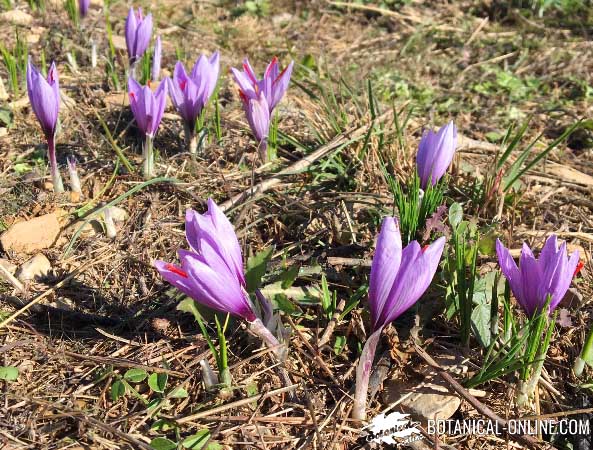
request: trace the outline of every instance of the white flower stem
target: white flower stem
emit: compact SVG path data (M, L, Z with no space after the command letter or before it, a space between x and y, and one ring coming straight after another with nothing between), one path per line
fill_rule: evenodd
M368 337L360 356L356 374L356 382L354 404L352 410L352 418L356 420L366 420L366 410L367 396L372 366L380 336L383 328L380 328Z
M146 135L145 141L143 147L143 175L146 180L152 179L154 176L154 166L153 143L153 139L151 135Z
M47 137L48 145L48 157L50 164L50 168L53 186L54 192L57 193L63 193L64 189L62 180L57 163L55 143L55 136Z
M189 123L184 123L185 135L185 142L188 152L193 155L197 153L198 137L194 131L194 129Z

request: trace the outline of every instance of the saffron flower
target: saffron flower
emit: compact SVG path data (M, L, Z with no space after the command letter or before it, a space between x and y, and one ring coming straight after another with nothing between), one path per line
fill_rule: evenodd
M79 6L79 14L81 18L83 18L87 15L90 4L90 0L79 0L78 4Z
M519 268L510 254L509 250L497 239L496 247L499 264L503 273L508 281L515 298L526 314L530 318L539 313L545 306L550 295L549 313L553 312L565 295L570 285L579 263L579 253L577 249L568 257L565 241L558 249L557 236L552 234L546 241L537 260L528 245L524 243L521 252Z
M445 238L441 237L430 245L422 249L417 241L411 241L402 251L402 241L397 219L387 216L383 221L376 245L376 249L371 268L369 287L369 303L372 326L372 333L368 338L362 351L357 369L355 398L352 413L354 419L364 420L366 416L366 398L372 365L380 335L384 327L396 319L418 301L430 285L439 263L444 248Z
M420 142L417 157L417 168L421 183L422 189L426 189L429 183L433 186L437 184L447 170L453 158L457 143L457 129L452 121L439 129L436 134L430 129L424 134Z
M138 128L142 131L145 136L145 140L143 150L143 174L146 179L152 178L154 174L153 139L157 131L163 115L166 104L167 92L167 83L161 82L154 93L149 86L141 86L134 78L130 76L128 80L128 85L130 106L134 115Z
M27 87L29 99L33 110L38 120L46 138L48 147L48 156L54 191L60 193L64 191L61 176L58 168L56 156L55 138L59 114L60 98L58 72L54 61L50 66L46 79L32 63L29 58L27 69Z
M152 15L150 14L144 17L140 6L136 12L131 6L125 24L125 33L126 43L130 65L132 71L132 75L134 75L136 64L142 57L149 45L152 32Z
M152 66L152 71L151 73L152 77L152 81L158 81L160 76L161 67L162 45L160 35L156 39L154 48Z
M203 54L196 60L189 77L182 62L176 62L172 80L168 79L169 86L172 102L182 118L184 123L185 131L185 139L190 153L195 153L197 149L197 142L195 132L196 123L206 105L213 93L217 83L220 68L219 59L219 52L214 52L209 59Z
M269 345L276 348L278 354L280 346L278 341L262 322L247 292L241 249L232 224L213 200L209 198L207 213L199 214L191 209L186 212L186 237L190 250L178 250L180 265L159 261L153 262L156 268L164 279L195 301L215 310L242 318L248 322L251 329Z
M259 80L246 57L243 62L243 71L234 68L230 69L239 88L240 95L247 118L253 133L260 145L260 152L267 155L267 143L272 113L283 97L288 87L293 67L293 61L281 72L278 64L278 60L275 56L265 70L263 78Z

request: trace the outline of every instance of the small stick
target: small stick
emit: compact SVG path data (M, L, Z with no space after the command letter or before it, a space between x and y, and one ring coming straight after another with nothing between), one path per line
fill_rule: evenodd
M461 396L473 406L478 412L501 425L501 429L507 429L508 422L493 412L490 408L483 404L474 397L432 358L426 351L417 345L415 345L416 352L432 367L436 370L439 375ZM537 448L544 443L528 435L516 434L507 433L520 443L531 448Z
M275 395L281 394L295 390L299 386L296 384L273 390L265 393L259 394L240 400L204 411L201 411L195 414L187 416L183 416L175 421L179 424L186 423L220 413L230 409L247 405L255 401L263 400Z
M88 355L79 354L74 352L67 351L63 351L63 354L68 357L84 360L92 361L98 363L112 365L120 367L135 368L142 369L150 372L159 373L164 373L179 378L185 378L187 374L178 371L167 369L161 367L151 366L123 359L117 358Z
M296 326L296 325L292 320L290 316L287 316L287 319L293 329L296 332L300 339L307 348L311 354L313 358L326 373L330 378L336 385L340 386L341 384L335 377L333 373L319 355L318 353L302 334L300 330Z
M16 278L1 264L0 265L0 277L3 278L9 283L16 289L22 293L24 294L25 293L25 289L23 284Z
M346 303L344 299L341 299L331 319L326 327L322 336L319 340L317 346L319 348L326 344L330 339L332 335L338 320L345 307Z

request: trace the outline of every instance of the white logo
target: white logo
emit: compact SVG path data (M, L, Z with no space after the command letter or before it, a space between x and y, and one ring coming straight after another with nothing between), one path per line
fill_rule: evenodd
M372 442L393 445L407 443L422 439L421 432L415 427L421 423L411 421L408 414L404 414L397 412L392 412L386 416L384 413L380 414L373 418L369 424L363 428L369 431L366 437L367 442Z

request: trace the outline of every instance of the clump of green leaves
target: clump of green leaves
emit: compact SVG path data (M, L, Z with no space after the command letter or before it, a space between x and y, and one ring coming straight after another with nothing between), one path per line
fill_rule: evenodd
M20 90L20 84L19 79L24 81L26 77L28 48L26 42L20 38L19 33L16 31L16 42L14 47L10 50L1 43L0 44L0 52L3 62L8 73L8 81L10 88L16 97L18 97Z

